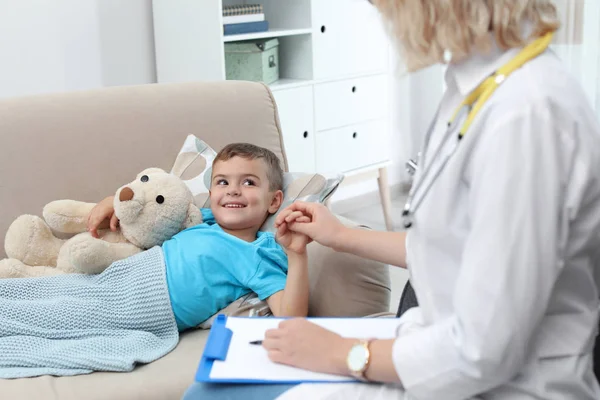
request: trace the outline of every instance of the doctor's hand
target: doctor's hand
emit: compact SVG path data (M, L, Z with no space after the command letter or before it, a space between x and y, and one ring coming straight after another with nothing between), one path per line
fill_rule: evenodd
M311 239L327 247L335 247L346 228L324 205L317 203L312 203L297 201L292 204L280 212L275 221L275 227L278 228L285 223L288 229L294 232L302 233ZM292 215L303 216L289 222L285 220Z
M344 338L304 319L289 319L280 323L278 328L267 331L262 345L268 352L269 359L273 362L292 366L316 372L344 375L348 375L346 364L346 357L351 348L355 344L356 340Z

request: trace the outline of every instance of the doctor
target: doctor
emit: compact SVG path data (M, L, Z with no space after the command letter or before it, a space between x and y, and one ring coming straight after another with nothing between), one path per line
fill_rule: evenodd
M442 400L475 398L498 399L600 399L600 387L592 371L592 351L598 326L600 271L600 126L580 86L548 46L559 25L554 5L549 0L374 0L404 55L410 71L441 62L449 62L446 77L447 90L424 142L414 183L403 215L407 234L346 229L324 206L297 202L282 212L276 224L281 228L302 232L324 245L409 269L420 305L403 314L397 339L342 338L302 319L286 321L266 335L264 346L273 361L315 371L352 375L377 384L308 384L295 387L273 386L204 387L198 390L215 399L237 394L247 399L272 398L284 391L278 399L368 399L401 398ZM298 212L311 218L311 222L286 224L285 217Z

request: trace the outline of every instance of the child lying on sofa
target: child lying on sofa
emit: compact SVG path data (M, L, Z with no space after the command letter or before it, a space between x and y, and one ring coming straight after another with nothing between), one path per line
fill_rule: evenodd
M0 379L44 375L71 375L96 371L130 371L137 362L150 362L168 353L177 345L179 332L196 326L244 294L252 291L267 302L274 316L306 316L308 311L308 271L306 251L308 237L288 230L286 224L279 226L276 235L258 230L268 216L278 210L283 198L283 174L278 158L269 150L248 144L232 144L220 151L213 163L211 182L210 209L202 209L204 223L181 232L158 247L113 264L98 276L64 275L39 278L6 279L0 282ZM92 211L89 220L90 229L94 234L100 223L113 215L112 197L101 201ZM298 213L288 216L288 222L307 218Z
M195 327L244 294L252 291L266 301L274 316L306 316L308 305L308 286L306 250L307 238L281 227L277 233L278 244L271 233L258 231L268 216L276 212L282 203L283 173L278 157L270 150L246 143L236 143L226 147L218 153L213 163L211 182L210 209L202 209L204 223L179 233L163 244L169 292L176 320L180 330ZM114 218L113 195L98 203L88 218L88 228L93 235L97 235L97 229L102 222L110 220L111 229L116 229L118 223ZM289 268L286 287L286 272L285 272Z

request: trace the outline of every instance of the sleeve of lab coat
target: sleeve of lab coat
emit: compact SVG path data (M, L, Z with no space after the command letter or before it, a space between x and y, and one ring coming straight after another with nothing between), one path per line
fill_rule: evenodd
M558 247L560 231L562 204L568 172L572 163L574 151L572 146L564 146L561 130L547 105L540 104L536 108L522 109L515 115L507 117L498 126L483 134L471 157L468 204L471 230L465 244L462 261L453 299L454 314L447 319L398 337L392 350L395 368L406 391L417 399L464 399L487 391L512 379L522 366L534 333L546 310L553 287L562 267Z

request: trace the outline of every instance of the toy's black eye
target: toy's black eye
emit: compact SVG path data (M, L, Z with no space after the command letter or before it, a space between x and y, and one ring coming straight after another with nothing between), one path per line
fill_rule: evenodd
M141 182L147 182L149 179L150 178L146 175L143 175L141 178Z
M159 204L162 204L164 201L165 200L163 196L162 195L158 195L156 198L156 202Z

